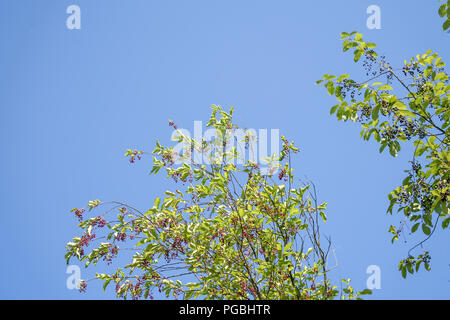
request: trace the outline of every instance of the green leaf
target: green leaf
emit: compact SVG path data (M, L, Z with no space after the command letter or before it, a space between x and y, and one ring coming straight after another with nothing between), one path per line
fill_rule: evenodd
M425 146L419 146L421 147L417 147L414 153L415 158L416 157L419 157L429 148Z
M328 221L327 220L327 218L324 212L320 211L320 215L324 222Z
M332 81L328 81L326 85L327 89L329 95L333 95L334 91L334 83Z
M400 110L406 110L407 108L407 107L402 101L398 100L394 103L394 105L393 106Z
M341 35L341 39L348 38L350 36L349 33L345 32L343 32L339 35Z
M107 279L109 280L105 280L103 286L103 291L107 290L106 289L106 288L112 279Z
M382 153L386 147L387 145L387 143L383 142L380 148L379 149L379 153Z
M337 82L341 82L342 80L350 78L349 77L349 75L347 74L342 74L342 75L338 77Z
M443 229L448 228L448 227L450 224L450 217L446 218L442 223L442 227Z
M361 291L358 293L361 295L368 295L372 294L372 290L369 289L365 289Z
M384 85L379 87L378 90L393 90L393 89L390 85L386 84Z
M357 49L356 51L355 49L354 56L354 62L358 62L363 53L363 50Z
M331 115L336 111L339 106L339 104L338 104L334 106L330 109L330 115Z
M431 234L431 230L426 224L422 224L422 230L425 235L429 235Z
M373 120L377 120L379 116L380 105L378 104L373 108L372 113L371 115Z
M160 202L161 200L158 196L154 201L154 206L157 208L159 208Z
M396 147L395 142L394 144L393 142L389 144L389 150L390 154L394 157L397 157L398 153L398 151Z
M326 73L323 77L323 79L327 80L331 80L335 78L336 78L336 76L327 74Z
M409 273L413 274L414 272L412 264L408 263L406 266Z
M444 22L443 26L443 30L446 31L450 26L450 19L448 19Z
M380 142L381 138L379 133L378 130L375 129L374 133L374 137L377 142Z
M405 117L410 117L414 118L417 116L414 113L408 110L398 110L397 113L398 114Z
M190 299L193 295L195 291L191 290L189 291L188 291L185 295L184 299L186 300Z
M444 17L445 16L447 11L446 4L444 4L446 3L442 4L439 8L438 12L440 17Z

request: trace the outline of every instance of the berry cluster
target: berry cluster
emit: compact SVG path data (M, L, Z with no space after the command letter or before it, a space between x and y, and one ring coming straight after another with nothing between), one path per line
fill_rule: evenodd
M414 136L418 135L417 136L421 139L425 138L426 134L426 133L423 127L419 124L414 121L408 121L406 117L401 116L399 117L398 118L398 122L401 127L403 132L408 140L409 140Z
M175 183L179 182L177 181L179 180L183 182L184 183L188 181L191 183L193 182L193 177L191 172L187 177L184 177L183 179L181 172L178 172L174 171L171 175L171 176Z
M376 59L374 55L374 51L372 50L367 50L364 55L363 66L366 72L366 76L369 76L370 74L373 76L375 76L377 74L377 70L373 70Z
M422 254L422 259L424 263L428 264L431 260L431 257L428 253L427 251L423 256Z
M168 249L164 251L164 257L167 263L171 263L170 262L178 257L178 253L175 251L172 252Z
M241 290L238 294L242 295L243 297L245 294L248 290L248 285L246 281L245 280L241 280L239 285Z
M288 181L288 176L285 172L284 169L282 169L279 174L278 176L279 180L283 180L282 179L285 181Z
M118 232L115 238L117 241L121 241L125 242L127 237L126 233L119 232L119 234Z
M85 209L83 208L81 209L76 209L74 212L77 217L80 223L83 219L83 214L85 211Z
M354 100L355 94L361 95L360 94L362 93L358 90L357 90L359 87L359 85L352 80L344 79L342 82L342 86L340 86L341 90L342 97L345 99L349 93L352 100L353 98Z
M181 236L176 236L172 244L171 245L172 250L177 250L182 251L184 250L183 243L185 242L187 242L180 237Z
M117 257L119 247L118 249L117 245L114 245L110 250L110 254L106 260L108 263L109 264L110 264L113 258Z
M139 225L136 221L136 219L133 219L131 222L135 235L139 235L142 231L143 230L142 226Z
M87 233L84 233L79 242L79 247L81 248L85 246L87 247L92 240L96 237L95 233L90 234L86 232Z
M177 125L171 120L169 120L169 126L174 128L176 131L178 129Z
M369 105L367 105L363 107L359 110L360 113L358 117L358 121L362 122L368 120L371 116L373 108Z
M103 217L99 216L92 222L92 226L96 226L100 228L103 228L107 223L105 219Z
M411 66L405 65L402 69L402 71L405 76L409 74L410 76L414 77L417 75L423 75L423 72L417 62L415 62L410 65Z
M400 132L398 125L395 125L391 127L387 127L384 131L382 131L381 135L383 139L389 142L395 140L398 136Z
M128 155L130 156L129 161L131 163L135 163L135 159L137 158L137 160L141 160L141 156L143 153L143 151L133 150L135 151L133 151L129 154Z
M410 162L413 169L409 170L410 186L410 191L402 190L398 193L397 198L397 203L402 204L417 202L419 202L424 212L429 212L430 209L433 203L433 198L429 196L431 189L430 185L421 176L420 172L422 168L421 164L415 160Z
M81 280L81 282L79 284L79 292L84 293L86 292L87 284L85 280Z
M174 157L174 153L171 151L167 151L169 152L165 152L162 156L162 160L164 164L164 166L170 166L174 164L175 162Z
M391 65L386 61L386 57L384 55L380 57L380 63L382 67L380 67L380 73L383 72L383 67L388 70L391 71L387 73L386 78L388 84L392 83L392 81L394 74L393 74Z

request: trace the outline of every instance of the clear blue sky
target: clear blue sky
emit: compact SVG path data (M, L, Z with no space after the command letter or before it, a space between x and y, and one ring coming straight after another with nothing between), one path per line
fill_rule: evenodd
M75 217L67 212L72 208L85 205L89 199L122 200L145 210L162 191L164 176L148 176L151 161L147 159L131 166L122 155L127 147L151 150L156 139L168 143L170 136L167 118L175 119L181 127L192 129L194 120L208 120L210 104L236 107L236 122L252 128L276 128L300 146L301 152L294 164L298 175L313 180L318 188L320 200L329 202L329 221L325 229L335 243L338 265L332 277L350 277L356 289L364 289L367 280L366 267L373 264L381 266L381 290L375 290L372 298L382 299L405 298L450 298L450 270L449 233L440 231L426 245L432 252L432 272L422 271L404 281L397 269L397 263L415 242L391 244L387 231L389 224L397 224L399 217L386 216L387 193L401 181L409 157L404 151L395 159L386 154L380 155L375 143L360 140L358 126L339 122L328 114L334 99L313 83L325 73L350 73L362 75L351 56L342 52L339 32L358 30L395 64L428 49L436 50L446 61L450 61L449 35L441 31L442 20L437 15L438 2L426 0L267 1L233 0L224 1L74 0L1 0L0 5L0 192L1 201L0 266L0 299L102 299L114 297L112 289L103 294L99 284L91 283L85 295L66 288L65 244L78 232ZM368 30L366 26L366 9L371 3L381 6L382 30ZM81 30L67 30L66 25L66 8L73 3L79 5L82 13ZM92 275L92 271L83 271L82 277Z

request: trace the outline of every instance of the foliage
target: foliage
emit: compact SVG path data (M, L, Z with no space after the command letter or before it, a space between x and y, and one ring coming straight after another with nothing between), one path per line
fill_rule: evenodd
M157 173L164 167L168 178L178 183L179 188L173 191L166 191L163 198L156 198L152 208L144 212L122 203L93 201L89 202L87 209L91 211L104 207L104 214L84 220L85 209L72 209L80 221L79 225L83 232L82 237L75 237L67 246L66 260L75 258L85 262L86 267L102 260L108 263L125 249L119 244L127 242L135 252L129 264L112 274L98 273L95 277L104 281L104 289L113 281L118 297L152 298L156 289L170 297L217 299L334 299L340 292L332 285L328 276L327 261L331 243L321 239L320 226L325 219L326 203L318 204L314 185L295 186L291 158L299 150L282 136L283 148L280 155L280 164L265 175L257 164L248 160L242 165L234 165L238 155L236 146L220 154L225 141L233 140L233 131L239 127L232 123L233 109L226 113L221 107L212 106L212 115L207 126L216 130L217 136L226 140L198 141L187 136L171 121L178 134L178 141L182 141L187 147L181 155L171 147L163 147L158 141L154 150L152 173ZM178 159L191 159L192 153L197 151L209 156L210 165L194 162L176 165ZM370 290L356 292L349 286L349 280L343 280L344 287L341 298L358 298L362 294L370 294ZM88 253L84 252L89 244L100 238L106 239ZM129 149L125 155L134 159L145 152ZM118 215L107 222L106 217L114 214ZM83 291L87 285L83 282Z
M355 62L362 61L368 79L364 81L352 80L348 74L336 76L326 74L316 83L324 85L330 95L334 95L339 102L332 107L330 113L337 115L337 120L359 122L362 128L361 137L367 141L373 136L376 142L380 144L379 152L388 150L392 156L396 157L401 148L401 144L408 143L414 146L415 150L411 160L411 168L405 171L407 175L400 186L394 189L389 195L390 204L387 211L392 215L394 207L403 215L403 220L399 227L391 226L389 230L393 235L392 242L398 239L399 235L411 224L411 233L421 230L427 237L409 250L407 258L400 261L399 267L403 276L418 271L422 262L428 271L430 256L426 250L415 258L410 253L429 238L440 224L442 229L448 229L450 224L449 165L450 157L449 144L450 88L448 75L444 69L445 64L438 55L430 50L404 62L403 66L394 69L384 56L379 56L375 50L376 44L363 41L362 34L355 32L349 33L343 32L341 36L344 52L354 48L353 55ZM384 76L387 81L380 82Z
M444 1L446 0L440 0L440 2L444 2L440 5L438 12L440 17L445 19L442 27L444 31L450 28L450 0Z

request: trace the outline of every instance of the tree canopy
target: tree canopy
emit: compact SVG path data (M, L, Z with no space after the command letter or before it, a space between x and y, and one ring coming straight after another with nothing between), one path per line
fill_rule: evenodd
M450 91L449 76L445 69L446 64L438 54L429 50L405 61L399 66L393 66L385 56L380 56L375 50L377 44L364 41L362 34L355 31L351 33L343 32L341 35L343 51L353 50L354 63L361 62L367 78L363 80L352 79L348 73L337 76L326 74L316 83L324 86L329 94L335 96L338 103L331 108L330 114L336 114L337 120L359 122L362 129L360 135L366 141L373 137L378 144L380 153L386 150L394 157L398 155L402 144L411 144L414 148L409 167L405 172L406 176L400 185L387 195L390 202L387 212L393 215L394 209L404 217L398 226L389 226L389 232L393 235L392 242L396 241L401 233L414 233L419 230L426 236L423 240L411 247L399 264L399 269L404 277L409 273L417 272L422 264L430 271L430 255L427 249L415 255L415 253L429 237L439 228L448 230L450 223L449 185L450 177L450 137L450 102ZM448 1L439 8L440 17L447 15L444 30L449 26L448 14L450 7Z
M76 208L72 210L80 221L79 226L84 232L67 245L67 264L72 257L84 261L86 266L102 261L109 263L122 251L122 243L127 243L135 252L129 264L111 274L97 273L96 278L104 280L104 289L113 281L118 297L151 298L156 290L170 297L220 299L331 299L339 295L339 291L327 276L329 271L327 263L332 242L321 235L320 226L326 219L326 203L319 203L314 185L302 183L294 178L291 157L300 150L282 136L283 146L277 163L272 163L270 171L264 174L258 164L248 160L242 165L233 164L239 155L236 145L223 152L223 146L235 138L234 133L238 128L232 121L233 109L227 112L218 106L212 106L212 114L207 126L215 129L217 138L211 141L198 141L187 136L171 121L170 125L176 128L178 138L186 147L181 154L176 152L173 147L163 147L158 141L154 150L152 173L156 174L164 167L168 178L179 183L179 188L164 193L164 197L155 199L152 208L146 211L141 211L126 204L117 202L90 201L86 208ZM371 291L354 292L347 279L343 279L345 286L341 293L342 297L356 298ZM191 154L196 151L208 156L208 165L192 161ZM137 150L128 150L126 154L132 163L147 153ZM84 218L84 214L103 209L102 215ZM98 239L102 239L90 252L84 251ZM180 160L191 159L189 164L175 165ZM81 289L86 290L86 282L82 283Z

